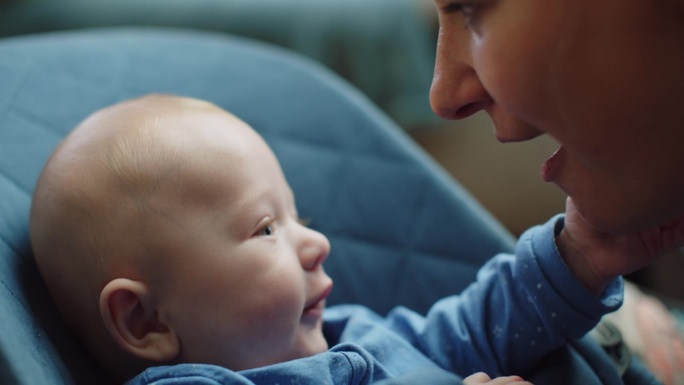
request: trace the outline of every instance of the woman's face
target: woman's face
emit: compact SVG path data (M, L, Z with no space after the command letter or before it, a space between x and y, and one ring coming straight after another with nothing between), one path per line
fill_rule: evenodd
M547 132L562 146L542 167L542 178L555 183L569 195L585 218L595 226L606 231L628 231L650 226L668 220L684 211L684 147L684 109L678 105L684 101L684 18L676 0L434 0L439 13L440 29L434 78L430 97L433 110L446 119L461 119L483 109L492 117L497 138L502 142L523 141Z

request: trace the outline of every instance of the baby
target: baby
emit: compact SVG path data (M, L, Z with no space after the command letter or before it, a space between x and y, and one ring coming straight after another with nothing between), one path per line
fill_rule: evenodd
M383 318L360 306L323 307L334 284L322 267L331 247L325 236L305 226L299 218L291 190L272 151L255 131L231 114L207 102L183 97L152 95L117 104L92 114L65 139L49 160L35 189L30 224L31 240L37 264L64 319L102 365L116 380L139 384L174 378L180 382L208 378L221 383L274 383L295 377L299 384L331 382L342 383L361 378L360 383L370 383L421 368L443 369L461 376L477 372L464 380L465 384L526 384L520 377L500 375L527 369L549 352L588 332L603 315L621 304L622 281L614 276L604 278L600 287L588 286L582 273L568 268L558 253L553 239L563 226L563 216L531 230L520 241L516 255L498 255L479 271L478 280L461 295L439 300L425 317L400 308Z

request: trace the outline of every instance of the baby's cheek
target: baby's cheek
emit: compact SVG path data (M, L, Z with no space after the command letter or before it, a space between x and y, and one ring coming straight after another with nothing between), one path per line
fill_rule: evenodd
M250 312L251 316L246 321L250 326L259 325L270 330L264 330L263 333L281 333L286 330L294 329L298 323L302 313L304 305L304 298L302 292L295 289L299 285L285 284L272 285L271 290L264 291L250 304L252 308Z

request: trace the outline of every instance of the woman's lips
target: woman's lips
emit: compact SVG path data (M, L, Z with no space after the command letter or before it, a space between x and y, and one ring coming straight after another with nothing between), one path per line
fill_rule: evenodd
M553 182L556 178L560 167L559 163L560 163L565 152L563 147L561 146L542 164L540 172L542 177L544 181L549 182Z

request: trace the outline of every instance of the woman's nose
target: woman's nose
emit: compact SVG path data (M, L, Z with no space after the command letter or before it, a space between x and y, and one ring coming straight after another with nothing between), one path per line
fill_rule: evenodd
M463 119L483 109L491 100L488 94L481 83L475 70L472 66L470 51L470 42L468 38L458 34L450 34L442 28L439 34L433 80L430 92L430 101L432 109L437 115L446 119Z
M330 243L326 236L319 232L309 228L303 227L301 231L304 231L298 250L298 255L303 268L308 271L314 270L321 265L328 255L330 250Z

